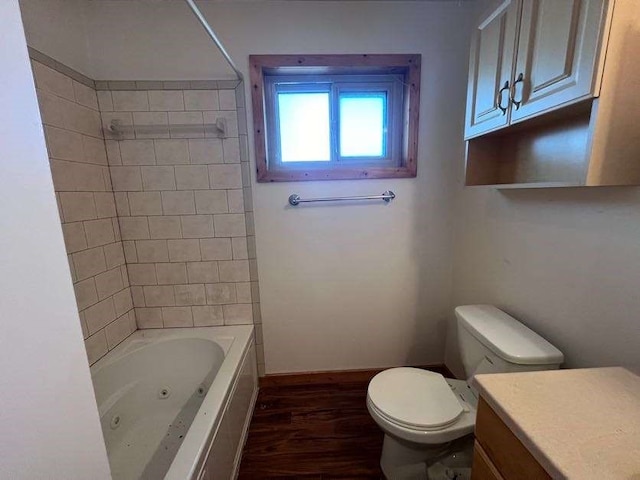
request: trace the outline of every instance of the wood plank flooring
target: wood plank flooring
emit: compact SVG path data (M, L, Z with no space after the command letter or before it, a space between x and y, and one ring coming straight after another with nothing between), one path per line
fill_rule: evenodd
M239 472L239 480L280 479L326 480L331 479L382 479L379 462L383 438L383 433L371 418L366 407L367 384L372 375L361 378L352 376L326 378L326 383L288 384L277 381L265 382L268 386L261 387L252 420Z

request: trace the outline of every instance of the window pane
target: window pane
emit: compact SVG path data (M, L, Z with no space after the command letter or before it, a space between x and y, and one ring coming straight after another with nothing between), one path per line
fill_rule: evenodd
M385 127L386 105L386 93L382 92L362 93L356 93L340 94L340 157L385 157Z
M281 93L278 96L281 157L281 162L320 161L330 161L329 93Z

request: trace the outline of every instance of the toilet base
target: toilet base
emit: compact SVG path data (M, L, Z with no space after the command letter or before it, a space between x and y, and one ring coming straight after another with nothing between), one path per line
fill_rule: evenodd
M435 445L420 444L407 442L385 433L380 465L385 477L389 480L429 480L427 470L433 464L441 460L448 468L471 468L473 444L473 436L468 436L450 443Z

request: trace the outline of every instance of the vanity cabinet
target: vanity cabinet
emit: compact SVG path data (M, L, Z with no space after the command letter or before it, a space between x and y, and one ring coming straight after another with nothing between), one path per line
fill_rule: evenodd
M472 473L472 480L543 480L552 478L537 461L522 443L498 416L482 397L478 405Z
M471 53L466 130L467 139L541 114L571 103L598 96L597 65L600 51L599 47L606 10L605 0L505 0L479 23L474 36Z
M531 480L564 479L594 480L639 478L640 472L640 377L630 371L620 367L607 367L475 375L472 384L480 395L476 417L474 455L471 476L471 480Z
M640 185L640 83L640 34L640 0L504 0L480 20L473 36L470 61L465 132L466 146L465 186L487 185L511 188Z

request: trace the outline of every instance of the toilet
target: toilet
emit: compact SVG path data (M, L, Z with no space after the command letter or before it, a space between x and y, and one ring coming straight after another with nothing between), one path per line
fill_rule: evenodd
M471 447L477 407L477 394L467 381L447 378L437 373L416 368L402 367L388 369L376 375L369 383L367 397L367 408L372 417L385 434L380 464L387 479L392 480L426 479L428 470L441 463L464 466L468 473L471 463ZM466 375L469 381L475 374L516 372L557 369L563 363L563 354L554 346L511 316L491 305L468 305L455 308L459 350Z

